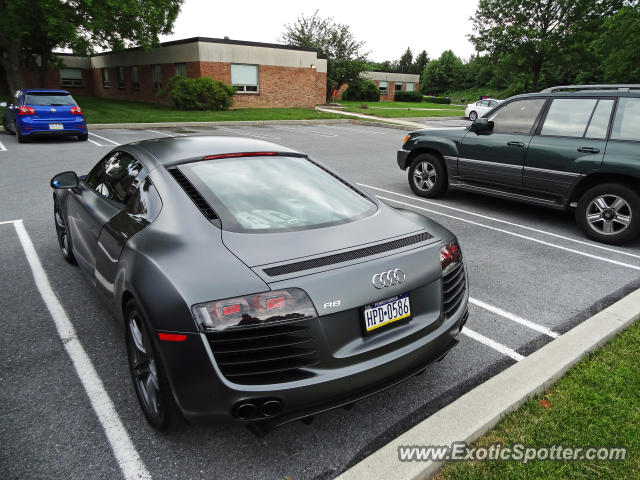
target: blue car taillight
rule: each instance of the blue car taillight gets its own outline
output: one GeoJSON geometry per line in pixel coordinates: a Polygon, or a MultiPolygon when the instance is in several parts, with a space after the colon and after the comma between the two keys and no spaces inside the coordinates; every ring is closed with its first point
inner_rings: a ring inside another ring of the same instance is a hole
{"type": "Polygon", "coordinates": [[[252,327],[281,322],[292,321],[317,317],[317,312],[307,294],[302,290],[295,288],[271,291],[245,296],[226,299],[198,304],[193,306],[193,313],[200,327],[205,331],[219,331],[233,328],[252,327]]]}

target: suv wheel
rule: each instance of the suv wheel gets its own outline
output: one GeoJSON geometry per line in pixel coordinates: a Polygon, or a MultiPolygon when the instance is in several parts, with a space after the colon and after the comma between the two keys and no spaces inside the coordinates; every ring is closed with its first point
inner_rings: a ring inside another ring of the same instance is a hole
{"type": "Polygon", "coordinates": [[[448,184],[445,167],[443,161],[435,155],[429,153],[425,153],[417,156],[412,162],[408,172],[408,181],[413,192],[418,196],[430,198],[436,197],[446,192],[448,184]]]}
{"type": "Polygon", "coordinates": [[[180,423],[180,415],[176,405],[160,358],[157,354],[147,323],[135,301],[131,300],[127,304],[125,310],[125,330],[129,365],[134,385],[139,402],[145,416],[151,426],[159,430],[171,429],[180,423]]]}
{"type": "Polygon", "coordinates": [[[469,115],[469,119],[472,121],[475,121],[478,117],[477,112],[473,111],[471,111],[469,115]]]}
{"type": "Polygon", "coordinates": [[[601,242],[611,244],[621,244],[634,238],[640,230],[640,196],[631,188],[621,184],[610,183],[593,187],[584,193],[579,199],[576,210],[576,221],[588,237],[601,242]]]}

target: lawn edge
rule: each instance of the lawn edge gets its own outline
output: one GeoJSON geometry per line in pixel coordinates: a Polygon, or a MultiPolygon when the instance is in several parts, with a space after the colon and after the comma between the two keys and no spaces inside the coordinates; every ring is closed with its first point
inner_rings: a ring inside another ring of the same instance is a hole
{"type": "Polygon", "coordinates": [[[457,399],[386,445],[337,477],[338,480],[399,479],[432,479],[440,470],[445,462],[399,462],[398,457],[398,447],[402,445],[450,445],[456,441],[472,442],[490,430],[507,414],[516,409],[532,396],[542,392],[551,386],[565,373],[589,353],[601,346],[640,318],[640,289],[637,289],[612,305],[589,318],[561,336],[457,399]]]}

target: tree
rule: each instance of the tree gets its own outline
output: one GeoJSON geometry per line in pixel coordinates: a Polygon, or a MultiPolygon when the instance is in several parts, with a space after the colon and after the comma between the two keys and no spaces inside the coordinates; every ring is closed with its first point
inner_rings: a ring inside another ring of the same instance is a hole
{"type": "Polygon", "coordinates": [[[366,54],[363,50],[364,42],[357,41],[351,32],[349,26],[337,23],[331,18],[320,18],[317,11],[309,17],[301,14],[293,24],[285,24],[283,33],[278,41],[288,45],[315,48],[319,54],[327,56],[327,98],[330,98],[331,91],[351,82],[358,77],[366,68],[366,54]]]}
{"type": "Polygon", "coordinates": [[[409,47],[408,47],[404,54],[400,58],[398,64],[400,73],[408,73],[410,70],[413,63],[413,55],[409,47]]]}
{"type": "Polygon", "coordinates": [[[462,82],[464,73],[462,60],[458,57],[450,50],[446,50],[441,55],[439,59],[430,61],[423,72],[421,90],[423,94],[440,94],[458,88],[462,82]]]}
{"type": "Polygon", "coordinates": [[[426,51],[424,50],[416,57],[412,66],[411,73],[422,75],[423,72],[429,62],[429,58],[426,51]]]}
{"type": "Polygon", "coordinates": [[[623,8],[613,16],[605,20],[603,33],[592,44],[592,48],[602,57],[603,80],[607,82],[624,83],[637,83],[640,78],[640,6],[636,5],[623,8]]]}
{"type": "Polygon", "coordinates": [[[51,53],[56,49],[70,49],[77,55],[89,55],[99,48],[120,50],[127,46],[140,46],[146,49],[158,44],[158,35],[170,33],[183,0],[129,0],[107,1],[81,0],[0,0],[0,58],[7,77],[7,83],[12,91],[23,87],[22,67],[26,65],[38,67],[41,86],[44,86],[46,72],[52,67],[58,67],[56,56],[51,53]]]}
{"type": "Polygon", "coordinates": [[[626,0],[480,0],[478,8],[473,19],[474,34],[468,35],[479,53],[487,53],[496,57],[510,56],[509,68],[515,69],[515,73],[525,73],[531,77],[531,90],[538,91],[543,69],[548,62],[562,55],[565,45],[571,44],[571,35],[588,26],[592,20],[610,16],[623,6],[626,0]]]}

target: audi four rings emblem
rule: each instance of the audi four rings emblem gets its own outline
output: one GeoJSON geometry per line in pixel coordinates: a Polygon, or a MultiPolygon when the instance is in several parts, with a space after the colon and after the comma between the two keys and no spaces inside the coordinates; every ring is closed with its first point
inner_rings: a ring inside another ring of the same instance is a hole
{"type": "Polygon", "coordinates": [[[406,277],[404,272],[401,270],[396,268],[396,269],[385,272],[379,273],[372,277],[372,283],[375,288],[380,289],[391,286],[399,284],[404,282],[406,277]]]}

